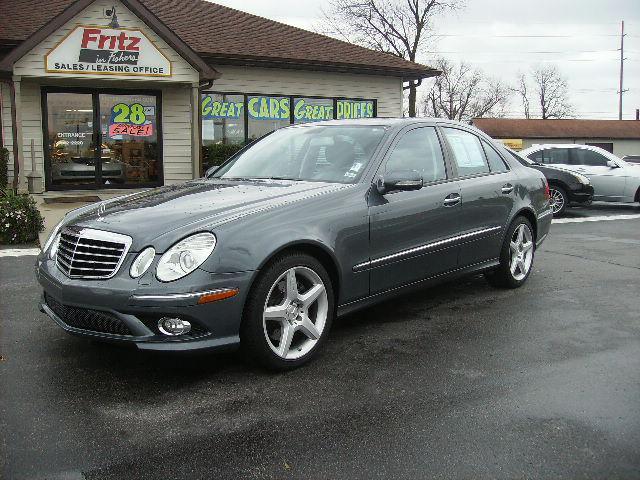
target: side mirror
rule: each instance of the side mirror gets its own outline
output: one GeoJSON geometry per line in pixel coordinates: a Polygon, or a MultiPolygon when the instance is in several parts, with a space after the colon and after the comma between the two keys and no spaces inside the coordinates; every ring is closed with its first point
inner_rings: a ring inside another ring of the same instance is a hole
{"type": "Polygon", "coordinates": [[[415,170],[396,170],[378,176],[376,183],[376,187],[379,193],[383,195],[393,191],[405,191],[418,190],[423,187],[423,179],[419,172],[415,170]]]}
{"type": "Polygon", "coordinates": [[[619,165],[615,162],[612,160],[608,160],[607,162],[607,166],[611,168],[619,168],[619,165]]]}

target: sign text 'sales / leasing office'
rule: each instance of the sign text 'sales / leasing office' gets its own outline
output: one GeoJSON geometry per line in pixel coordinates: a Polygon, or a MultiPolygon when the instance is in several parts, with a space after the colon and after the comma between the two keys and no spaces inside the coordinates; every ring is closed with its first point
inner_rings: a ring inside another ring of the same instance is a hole
{"type": "Polygon", "coordinates": [[[135,29],[110,28],[95,26],[78,26],[45,56],[45,63],[46,71],[50,73],[77,74],[94,74],[130,76],[171,76],[171,63],[162,53],[146,36],[141,30],[135,29]]]}

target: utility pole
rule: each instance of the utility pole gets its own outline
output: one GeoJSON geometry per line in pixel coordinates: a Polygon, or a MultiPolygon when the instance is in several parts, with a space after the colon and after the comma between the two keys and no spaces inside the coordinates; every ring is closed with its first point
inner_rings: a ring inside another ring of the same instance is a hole
{"type": "Polygon", "coordinates": [[[620,51],[620,66],[619,89],[619,120],[622,120],[622,114],[623,94],[625,91],[623,87],[624,57],[624,39],[625,35],[624,30],[624,19],[621,23],[621,28],[620,51]]]}

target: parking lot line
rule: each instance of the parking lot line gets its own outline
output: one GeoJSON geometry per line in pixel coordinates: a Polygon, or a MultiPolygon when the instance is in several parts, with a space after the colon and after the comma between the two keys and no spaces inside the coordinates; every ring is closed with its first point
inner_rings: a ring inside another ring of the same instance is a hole
{"type": "Polygon", "coordinates": [[[591,222],[604,221],[621,220],[638,219],[640,218],[640,214],[632,214],[628,215],[620,215],[600,216],[596,216],[576,218],[567,218],[553,219],[551,223],[559,223],[557,224],[566,223],[576,223],[591,222]]]}
{"type": "Polygon", "coordinates": [[[21,248],[19,249],[0,249],[0,257],[10,257],[31,256],[37,256],[40,252],[40,248],[21,248]]]}

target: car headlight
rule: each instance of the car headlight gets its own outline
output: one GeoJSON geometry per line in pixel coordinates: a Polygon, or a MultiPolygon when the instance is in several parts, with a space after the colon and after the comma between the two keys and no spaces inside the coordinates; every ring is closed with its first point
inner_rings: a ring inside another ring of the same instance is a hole
{"type": "Polygon", "coordinates": [[[137,278],[143,275],[148,269],[152,263],[156,253],[154,247],[148,247],[140,252],[132,263],[130,270],[130,276],[133,278],[137,278]]]}
{"type": "Polygon", "coordinates": [[[589,185],[590,183],[590,182],[589,178],[583,175],[576,173],[574,173],[574,174],[580,183],[584,185],[589,185]]]}
{"type": "Polygon", "coordinates": [[[50,258],[54,258],[55,254],[54,248],[49,248],[54,246],[57,252],[57,246],[59,242],[59,232],[62,226],[63,221],[60,221],[54,228],[48,238],[43,247],[42,251],[46,253],[48,250],[50,258]]]}
{"type": "Polygon", "coordinates": [[[174,245],[161,256],[156,271],[156,276],[160,281],[167,282],[174,281],[187,275],[203,264],[213,251],[216,245],[216,237],[210,233],[198,233],[182,240],[174,245]]]}

